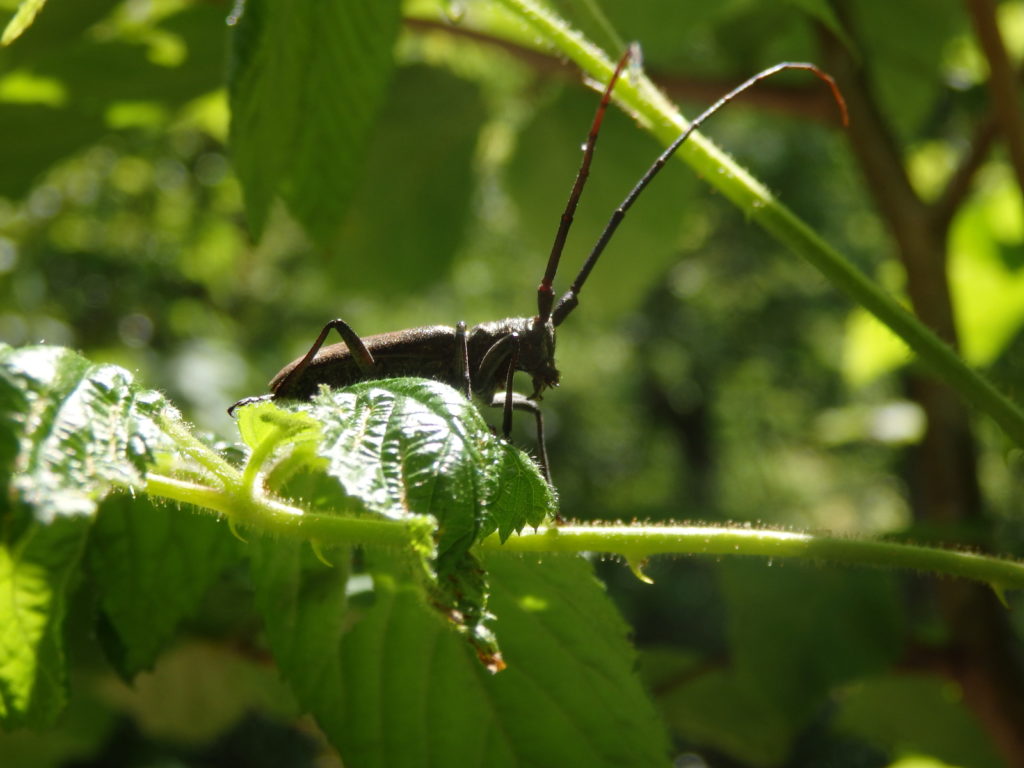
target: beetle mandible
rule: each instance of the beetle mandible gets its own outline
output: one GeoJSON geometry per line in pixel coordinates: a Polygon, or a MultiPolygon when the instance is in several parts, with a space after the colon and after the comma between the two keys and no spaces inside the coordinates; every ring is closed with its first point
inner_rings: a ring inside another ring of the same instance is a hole
{"type": "Polygon", "coordinates": [[[581,289],[629,208],[675,152],[704,121],[745,90],[780,71],[792,69],[808,70],[828,84],[839,108],[844,126],[847,121],[846,105],[833,79],[813,64],[801,62],[782,62],[759,72],[731,90],[694,119],[649,168],[612,215],[576,277],[556,304],[553,283],[572,221],[589,171],[602,121],[618,81],[633,53],[630,47],[621,57],[603,92],[584,147],[582,160],[555,236],[543,278],[538,287],[538,314],[481,323],[468,329],[464,321],[452,326],[435,325],[361,337],[340,317],[326,324],[306,354],[285,366],[269,383],[270,394],[242,399],[227,409],[231,415],[237,407],[267,399],[310,399],[322,385],[341,388],[368,379],[404,376],[418,376],[442,381],[491,406],[503,408],[502,434],[508,439],[514,410],[531,413],[536,421],[538,463],[550,485],[551,481],[541,409],[537,403],[545,389],[558,386],[560,374],[555,364],[555,330],[578,305],[581,289]],[[529,396],[513,391],[513,377],[517,370],[531,375],[533,390],[529,396]],[[323,347],[331,329],[337,331],[344,342],[323,347]]]}

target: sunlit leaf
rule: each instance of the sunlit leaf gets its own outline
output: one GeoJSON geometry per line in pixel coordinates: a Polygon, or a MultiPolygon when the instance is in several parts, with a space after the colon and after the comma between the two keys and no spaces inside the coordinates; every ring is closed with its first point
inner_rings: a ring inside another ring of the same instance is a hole
{"type": "MultiPolygon", "coordinates": [[[[437,609],[462,629],[488,665],[502,666],[489,624],[487,576],[470,547],[495,530],[504,538],[527,525],[537,526],[554,512],[555,497],[533,462],[509,443],[494,436],[474,406],[451,387],[421,378],[363,382],[344,390],[324,390],[309,404],[295,404],[300,419],[270,402],[239,409],[245,438],[258,454],[265,440],[273,438],[283,445],[300,443],[305,453],[311,449],[310,436],[323,437],[314,451],[326,465],[322,470],[339,482],[337,508],[351,511],[352,500],[363,510],[397,520],[425,517],[436,522],[436,551],[420,553],[430,599],[437,609]],[[311,431],[311,424],[319,424],[319,431],[311,431]]],[[[311,451],[304,460],[313,467],[311,451]]]]}
{"type": "Polygon", "coordinates": [[[134,386],[130,373],[116,366],[93,364],[72,351],[57,347],[32,347],[17,350],[0,346],[0,425],[19,442],[16,461],[4,471],[14,473],[9,482],[18,502],[30,508],[33,518],[46,525],[61,516],[94,515],[97,503],[115,487],[140,487],[146,466],[154,460],[154,452],[168,445],[157,420],[168,406],[161,394],[134,386]]]}
{"type": "Polygon", "coordinates": [[[243,408],[239,408],[238,428],[244,442],[255,449],[266,440],[273,440],[278,442],[295,443],[307,440],[318,440],[320,436],[319,423],[306,413],[286,411],[266,401],[243,408]]]}
{"type": "Polygon", "coordinates": [[[157,420],[167,406],[161,395],[135,387],[128,372],[114,366],[93,364],[68,349],[53,347],[35,347],[17,350],[4,346],[0,350],[0,474],[4,487],[0,505],[3,528],[0,550],[0,716],[6,723],[42,725],[51,722],[63,706],[65,681],[62,629],[69,585],[76,575],[91,521],[101,500],[117,488],[138,488],[156,451],[167,444],[157,420]]]}
{"type": "MultiPolygon", "coordinates": [[[[67,607],[69,585],[76,576],[88,533],[88,521],[84,518],[63,517],[46,524],[31,521],[21,528],[15,538],[8,533],[0,544],[0,721],[8,727],[29,725],[40,727],[52,724],[63,707],[66,697],[65,651],[63,645],[63,622],[67,607]]],[[[5,500],[0,500],[0,514],[9,528],[13,515],[5,500]]]]}
{"type": "Polygon", "coordinates": [[[963,354],[975,366],[989,366],[1019,334],[1024,322],[1024,226],[1021,216],[1022,201],[1020,189],[1007,175],[970,202],[955,220],[950,235],[950,280],[963,354]]]}
{"type": "MultiPolygon", "coordinates": [[[[970,364],[980,367],[990,366],[1015,339],[1024,323],[1024,223],[1022,219],[1020,191],[1005,173],[992,174],[994,180],[967,203],[953,222],[949,239],[949,278],[962,354],[970,364]]],[[[843,371],[849,383],[863,385],[910,362],[912,357],[905,344],[864,309],[859,308],[850,313],[843,353],[843,371]]]]}
{"type": "Polygon", "coordinates": [[[861,307],[852,311],[847,321],[843,347],[842,368],[845,379],[854,386],[863,386],[883,375],[908,363],[913,359],[911,351],[898,337],[872,315],[861,307]]]}
{"type": "Polygon", "coordinates": [[[424,379],[395,379],[386,384],[374,381],[361,383],[342,391],[328,390],[315,398],[309,412],[324,424],[324,443],[320,454],[329,460],[328,472],[340,480],[348,493],[359,497],[370,509],[390,517],[429,514],[437,518],[439,526],[438,554],[443,558],[449,552],[462,551],[493,530],[508,532],[539,524],[554,511],[554,497],[533,462],[505,440],[495,437],[475,406],[449,386],[424,379]]]}

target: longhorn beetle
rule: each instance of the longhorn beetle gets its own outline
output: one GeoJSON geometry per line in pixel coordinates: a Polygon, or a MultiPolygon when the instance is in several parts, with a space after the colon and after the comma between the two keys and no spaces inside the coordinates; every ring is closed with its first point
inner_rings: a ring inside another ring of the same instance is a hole
{"type": "Polygon", "coordinates": [[[310,399],[322,385],[341,387],[369,379],[402,376],[419,376],[442,381],[503,411],[503,436],[510,436],[513,410],[531,413],[536,419],[538,461],[547,481],[551,482],[541,411],[537,403],[544,389],[557,386],[561,375],[555,365],[555,330],[578,305],[580,291],[628,209],[674,153],[705,120],[751,86],[785,69],[808,70],[828,84],[838,105],[845,126],[847,119],[845,103],[833,79],[811,63],[784,62],[763,70],[730,91],[692,121],[682,134],[662,153],[616,209],[569,289],[555,304],[552,286],[570,226],[589,171],[602,121],[617,82],[632,54],[628,48],[618,63],[600,99],[584,148],[582,161],[559,224],[538,293],[538,313],[531,317],[518,317],[478,324],[468,329],[463,321],[453,327],[438,325],[398,331],[361,338],[342,318],[326,324],[306,354],[284,367],[268,384],[272,394],[242,399],[229,408],[229,415],[239,406],[266,399],[310,399]],[[519,370],[532,376],[533,392],[527,396],[513,390],[513,375],[519,370]],[[322,347],[332,328],[339,333],[344,342],[322,347]]]}

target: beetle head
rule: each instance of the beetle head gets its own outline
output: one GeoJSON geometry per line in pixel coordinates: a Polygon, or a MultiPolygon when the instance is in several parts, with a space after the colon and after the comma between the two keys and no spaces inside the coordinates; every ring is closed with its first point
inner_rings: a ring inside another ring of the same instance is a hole
{"type": "Polygon", "coordinates": [[[557,387],[561,376],[555,365],[555,330],[552,320],[542,321],[538,316],[531,319],[529,327],[525,330],[523,342],[520,349],[519,369],[531,375],[534,390],[529,399],[540,399],[543,389],[557,387]]]}

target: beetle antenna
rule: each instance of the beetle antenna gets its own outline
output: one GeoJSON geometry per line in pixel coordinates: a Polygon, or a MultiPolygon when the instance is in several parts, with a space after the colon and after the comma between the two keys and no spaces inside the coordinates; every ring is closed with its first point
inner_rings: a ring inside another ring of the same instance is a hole
{"type": "Polygon", "coordinates": [[[635,44],[629,45],[618,63],[604,90],[593,120],[584,148],[582,161],[560,221],[551,250],[545,273],[538,288],[538,311],[537,322],[542,325],[546,324],[551,315],[554,298],[552,285],[583,188],[589,175],[589,171],[599,131],[614,88],[625,66],[632,56],[638,58],[638,53],[634,51],[635,44]]]}
{"type": "Polygon", "coordinates": [[[684,131],[657,159],[614,212],[597,242],[570,288],[560,299],[552,314],[554,325],[558,326],[577,306],[579,293],[594,266],[627,212],[642,192],[676,151],[703,122],[736,97],[757,83],[783,70],[796,69],[810,71],[829,86],[839,109],[843,126],[848,125],[848,115],[845,102],[833,78],[813,64],[801,62],[782,62],[756,74],[723,96],[692,121],[684,131]]]}

